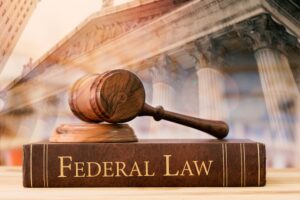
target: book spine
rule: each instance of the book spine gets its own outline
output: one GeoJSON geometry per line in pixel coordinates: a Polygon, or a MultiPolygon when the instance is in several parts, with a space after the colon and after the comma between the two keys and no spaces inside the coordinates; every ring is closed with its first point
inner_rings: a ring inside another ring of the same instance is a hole
{"type": "Polygon", "coordinates": [[[48,159],[48,145],[46,144],[32,144],[30,145],[24,145],[23,148],[23,183],[24,187],[48,187],[48,176],[49,172],[48,167],[49,162],[48,159]]]}
{"type": "Polygon", "coordinates": [[[121,144],[46,144],[34,144],[24,145],[23,180],[24,187],[203,187],[234,187],[257,186],[264,186],[266,182],[266,157],[264,144],[258,143],[221,143],[209,144],[205,143],[201,144],[196,143],[174,144],[145,144],[141,143],[121,144]]]}

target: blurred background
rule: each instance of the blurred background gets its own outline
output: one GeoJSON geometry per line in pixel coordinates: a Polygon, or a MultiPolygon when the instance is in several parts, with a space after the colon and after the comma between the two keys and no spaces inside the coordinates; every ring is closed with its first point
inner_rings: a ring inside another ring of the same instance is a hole
{"type": "MultiPolygon", "coordinates": [[[[83,75],[119,68],[129,69],[137,74],[143,82],[146,90],[146,101],[155,106],[162,105],[166,109],[202,118],[226,121],[230,127],[229,138],[242,139],[246,138],[265,143],[267,150],[267,166],[276,168],[300,167],[300,100],[299,96],[300,78],[300,3],[295,0],[160,0],[102,0],[0,0],[0,161],[0,165],[22,165],[22,144],[48,139],[56,127],[64,123],[81,123],[71,112],[68,105],[68,92],[73,83],[83,75]]],[[[211,138],[204,133],[167,122],[157,122],[149,117],[139,117],[130,122],[138,138],[211,138]]]]}

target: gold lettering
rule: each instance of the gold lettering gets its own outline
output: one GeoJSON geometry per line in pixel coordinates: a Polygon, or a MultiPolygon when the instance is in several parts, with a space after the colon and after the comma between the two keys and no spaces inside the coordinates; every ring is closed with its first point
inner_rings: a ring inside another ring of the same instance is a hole
{"type": "Polygon", "coordinates": [[[194,175],[192,171],[188,161],[186,161],[181,173],[180,176],[185,176],[185,172],[186,170],[189,174],[187,175],[191,176],[195,176],[194,175]]]}
{"type": "Polygon", "coordinates": [[[133,176],[133,173],[136,172],[137,172],[137,176],[142,176],[142,175],[138,166],[137,162],[135,161],[132,168],[129,176],[133,176]]]}
{"type": "Polygon", "coordinates": [[[211,165],[213,161],[214,160],[210,160],[208,161],[209,163],[208,170],[204,161],[201,162],[200,168],[199,169],[198,162],[199,161],[193,161],[194,164],[197,171],[198,176],[202,175],[201,174],[202,168],[203,166],[205,173],[208,177],[209,173],[210,170],[211,166],[211,165]]]}
{"type": "Polygon", "coordinates": [[[155,172],[154,172],[151,174],[149,174],[149,161],[144,161],[145,165],[145,175],[143,176],[155,176],[155,172]]]}
{"type": "Polygon", "coordinates": [[[79,172],[83,172],[84,170],[84,168],[83,168],[85,164],[83,163],[85,162],[74,162],[75,166],[75,176],[73,177],[85,177],[85,173],[81,173],[83,174],[79,175],[79,172]]]}
{"type": "Polygon", "coordinates": [[[72,157],[70,156],[58,156],[58,157],[60,161],[60,175],[57,177],[61,178],[66,177],[64,173],[64,168],[66,168],[70,170],[71,170],[71,164],[65,165],[64,166],[64,161],[65,159],[69,159],[69,161],[72,161],[72,157]]]}
{"type": "Polygon", "coordinates": [[[118,177],[122,176],[120,174],[121,171],[123,175],[124,176],[129,176],[125,173],[124,168],[125,170],[126,166],[125,162],[121,162],[117,161],[115,162],[116,164],[116,175],[114,176],[118,177]],[[119,166],[122,165],[121,167],[119,166]]]}
{"type": "Polygon", "coordinates": [[[171,155],[164,155],[165,159],[166,167],[166,171],[164,175],[162,176],[178,176],[179,172],[178,169],[176,173],[172,174],[171,175],[170,168],[170,159],[171,155]]]}
{"type": "Polygon", "coordinates": [[[114,175],[112,168],[112,164],[114,163],[110,162],[103,162],[104,170],[103,178],[104,177],[113,177],[114,175]],[[111,174],[108,174],[108,172],[111,172],[111,174]]]}
{"type": "Polygon", "coordinates": [[[88,168],[88,173],[87,177],[94,177],[98,176],[101,172],[101,167],[99,163],[95,162],[87,162],[88,168]],[[93,174],[92,174],[91,170],[92,166],[92,164],[96,166],[97,166],[97,171],[96,169],[97,173],[93,174]]]}

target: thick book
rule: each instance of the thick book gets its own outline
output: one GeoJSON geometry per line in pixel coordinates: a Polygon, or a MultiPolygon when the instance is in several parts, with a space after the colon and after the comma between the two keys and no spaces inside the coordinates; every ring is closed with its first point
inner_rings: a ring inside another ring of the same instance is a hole
{"type": "Polygon", "coordinates": [[[47,142],[28,144],[23,147],[24,152],[23,173],[23,185],[26,187],[203,187],[225,187],[264,186],[266,182],[266,152],[264,144],[255,142],[248,140],[200,140],[142,140],[138,142],[128,143],[51,143],[47,142]]]}

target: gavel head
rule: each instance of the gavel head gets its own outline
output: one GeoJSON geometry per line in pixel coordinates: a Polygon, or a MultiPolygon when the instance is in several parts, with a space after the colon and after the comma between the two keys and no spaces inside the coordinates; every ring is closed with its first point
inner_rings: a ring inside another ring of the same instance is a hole
{"type": "Polygon", "coordinates": [[[145,101],[145,91],[141,80],[133,73],[127,70],[118,69],[106,72],[102,74],[96,74],[83,77],[76,82],[70,92],[69,101],[70,108],[74,114],[82,120],[89,122],[99,122],[104,121],[112,123],[120,123],[129,121],[137,116],[143,108],[145,101]]]}

